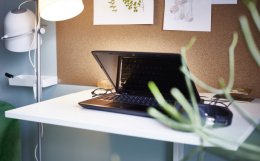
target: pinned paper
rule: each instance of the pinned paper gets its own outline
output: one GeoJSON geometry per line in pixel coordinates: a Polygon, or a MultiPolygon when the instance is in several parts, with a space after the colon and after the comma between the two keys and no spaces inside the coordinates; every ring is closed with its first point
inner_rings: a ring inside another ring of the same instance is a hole
{"type": "Polygon", "coordinates": [[[208,32],[211,31],[211,1],[207,0],[165,0],[164,24],[163,29],[166,30],[173,30],[192,31],[204,31],[208,32]]]}
{"type": "Polygon", "coordinates": [[[117,0],[94,0],[94,25],[114,25],[135,24],[153,24],[154,22],[154,0],[133,0],[129,1],[117,0]]]}

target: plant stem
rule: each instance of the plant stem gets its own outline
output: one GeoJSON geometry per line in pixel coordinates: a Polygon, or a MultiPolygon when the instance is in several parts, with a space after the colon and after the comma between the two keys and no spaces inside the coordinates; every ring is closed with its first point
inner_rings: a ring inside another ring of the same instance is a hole
{"type": "Polygon", "coordinates": [[[253,36],[251,32],[247,18],[245,16],[241,16],[239,19],[240,23],[244,36],[246,40],[247,45],[251,53],[251,54],[255,60],[258,66],[260,67],[260,53],[258,48],[254,41],[253,36]]]}
{"type": "Polygon", "coordinates": [[[250,12],[253,19],[258,30],[259,32],[260,30],[260,16],[256,6],[254,2],[250,1],[251,2],[248,2],[247,6],[250,12]]]}

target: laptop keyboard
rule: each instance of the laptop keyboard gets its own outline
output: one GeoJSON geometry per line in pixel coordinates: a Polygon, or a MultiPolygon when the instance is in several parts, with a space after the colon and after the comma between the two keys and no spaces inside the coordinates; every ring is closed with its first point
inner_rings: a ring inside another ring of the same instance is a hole
{"type": "Polygon", "coordinates": [[[108,95],[104,95],[98,98],[98,99],[110,101],[121,103],[124,103],[138,105],[150,106],[157,107],[158,105],[157,101],[154,98],[150,97],[140,96],[136,96],[124,94],[116,95],[118,94],[106,94],[108,95]]]}

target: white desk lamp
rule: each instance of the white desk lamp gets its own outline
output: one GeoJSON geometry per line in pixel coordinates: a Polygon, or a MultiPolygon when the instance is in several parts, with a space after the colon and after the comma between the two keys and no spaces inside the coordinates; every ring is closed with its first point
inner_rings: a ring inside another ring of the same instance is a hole
{"type": "Polygon", "coordinates": [[[30,10],[22,8],[18,9],[15,9],[11,11],[9,11],[5,18],[4,22],[4,26],[5,34],[2,38],[5,42],[5,48],[10,51],[15,52],[25,52],[36,48],[36,44],[34,43],[32,44],[34,38],[34,34],[36,23],[36,18],[34,14],[31,10],[30,10]]]}
{"type": "Polygon", "coordinates": [[[43,19],[50,21],[60,21],[69,19],[74,17],[81,13],[83,11],[84,7],[82,0],[40,0],[40,14],[43,19]]]}
{"type": "MultiPolygon", "coordinates": [[[[4,25],[5,35],[0,39],[5,40],[5,45],[6,49],[15,52],[23,52],[28,51],[33,49],[37,49],[36,56],[36,65],[35,63],[36,71],[36,98],[37,102],[41,102],[42,92],[41,78],[40,51],[40,45],[41,43],[40,34],[43,34],[45,32],[40,26],[40,17],[46,20],[51,21],[60,21],[69,19],[75,17],[83,11],[84,7],[82,0],[27,0],[20,4],[18,8],[13,10],[8,13],[5,19],[4,25]],[[35,1],[36,9],[36,17],[31,10],[20,8],[24,4],[31,1],[35,1]],[[34,44],[32,44],[34,39],[36,40],[34,44]]],[[[41,161],[41,143],[42,125],[40,122],[38,125],[38,160],[41,161]]]]}

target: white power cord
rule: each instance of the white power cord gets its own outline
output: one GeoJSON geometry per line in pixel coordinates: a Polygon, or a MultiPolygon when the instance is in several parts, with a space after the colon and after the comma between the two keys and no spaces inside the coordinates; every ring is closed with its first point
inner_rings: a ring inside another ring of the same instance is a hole
{"type": "MultiPolygon", "coordinates": [[[[38,144],[36,144],[34,151],[34,156],[36,161],[38,161],[37,152],[38,148],[38,144]]],[[[42,123],[41,125],[41,138],[43,138],[43,135],[44,131],[43,133],[44,128],[42,123]]]]}
{"type": "MultiPolygon", "coordinates": [[[[35,25],[34,29],[33,33],[34,32],[33,36],[33,40],[32,40],[28,54],[29,56],[29,61],[33,68],[35,75],[36,75],[35,59],[35,50],[37,49],[34,49],[34,54],[33,52],[34,60],[33,62],[31,56],[31,51],[35,43],[35,41],[38,33],[37,29],[38,30],[40,24],[38,23],[36,24],[35,25]]],[[[27,0],[23,2],[18,6],[19,11],[20,10],[22,5],[26,4],[26,3],[34,1],[35,0],[27,0]]]]}
{"type": "MultiPolygon", "coordinates": [[[[40,22],[39,20],[37,24],[35,24],[34,30],[32,44],[31,42],[30,48],[28,52],[29,61],[33,69],[34,73],[34,77],[36,78],[36,48],[34,49],[33,54],[33,59],[32,61],[31,51],[33,47],[36,42],[35,42],[37,38],[37,35],[39,31],[38,30],[40,27],[40,22]]],[[[36,161],[39,161],[37,155],[38,145],[39,147],[38,143],[37,143],[34,150],[34,156],[36,161]]],[[[20,9],[23,4],[24,6],[24,4],[35,0],[27,0],[23,2],[18,6],[18,9],[20,9]]],[[[35,98],[36,100],[36,81],[33,86],[34,99],[35,98]]],[[[41,124],[41,138],[43,138],[43,124],[41,124]]],[[[39,17],[36,18],[40,19],[40,14],[39,17]]]]}
{"type": "MultiPolygon", "coordinates": [[[[31,56],[31,51],[35,42],[36,33],[35,35],[34,33],[33,37],[32,44],[31,42],[30,48],[28,53],[29,57],[29,61],[32,66],[34,70],[34,73],[36,73],[35,64],[35,59],[33,62],[31,56]]],[[[35,48],[34,51],[33,55],[35,58],[35,48]]]]}
{"type": "Polygon", "coordinates": [[[27,0],[23,2],[18,6],[19,11],[21,7],[21,6],[25,4],[26,3],[27,3],[35,0],[27,0]]]}
{"type": "MultiPolygon", "coordinates": [[[[36,49],[33,50],[33,61],[31,55],[31,51],[35,43],[36,37],[37,39],[37,34],[38,24],[35,24],[34,31],[35,31],[33,35],[33,39],[31,44],[30,47],[29,52],[28,50],[29,61],[33,69],[34,73],[34,77],[36,78],[36,68],[35,63],[36,61],[35,59],[36,55],[35,57],[36,53],[36,49]]],[[[36,100],[36,85],[35,87],[36,81],[33,86],[34,99],[35,98],[36,100]]]]}
{"type": "MultiPolygon", "coordinates": [[[[33,39],[31,44],[30,47],[28,54],[29,58],[29,61],[33,69],[34,73],[34,77],[36,78],[36,62],[35,64],[36,60],[36,49],[34,49],[33,55],[33,59],[32,61],[31,51],[34,45],[37,38],[37,35],[39,31],[38,30],[40,27],[40,22],[39,22],[35,25],[33,39]]],[[[34,99],[35,98],[36,100],[36,81],[33,86],[34,99]]],[[[40,28],[40,32],[43,33],[46,31],[41,29],[40,28]]],[[[39,15],[38,20],[40,17],[39,15]]]]}
{"type": "Polygon", "coordinates": [[[37,154],[38,144],[36,144],[34,152],[34,156],[36,161],[38,161],[37,154]]]}
{"type": "MultiPolygon", "coordinates": [[[[31,49],[29,50],[29,60],[34,70],[34,76],[36,79],[36,62],[35,64],[36,60],[36,49],[34,49],[33,58],[33,62],[31,57],[31,53],[30,51],[32,49],[33,45],[35,42],[37,38],[37,35],[39,31],[38,30],[40,27],[40,23],[39,21],[35,27],[35,32],[32,44],[31,45],[31,49]]],[[[37,155],[38,145],[39,147],[38,142],[35,147],[34,154],[35,160],[38,161],[39,161],[37,155]]],[[[36,100],[36,80],[33,86],[34,97],[36,100]]],[[[41,124],[41,138],[43,138],[43,124],[41,124]]],[[[40,14],[38,18],[39,20],[40,18],[40,14]]],[[[37,44],[36,45],[37,47],[37,44]]]]}

